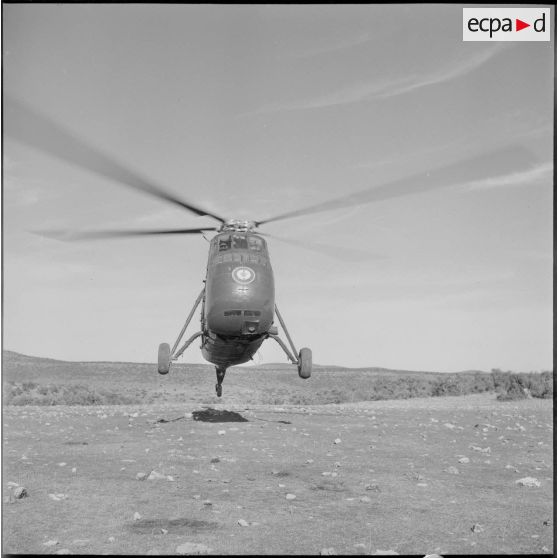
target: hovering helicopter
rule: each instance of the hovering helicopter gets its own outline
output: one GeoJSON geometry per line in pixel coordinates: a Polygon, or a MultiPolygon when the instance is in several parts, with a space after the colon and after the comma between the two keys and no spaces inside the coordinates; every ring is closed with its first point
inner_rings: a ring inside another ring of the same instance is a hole
{"type": "Polygon", "coordinates": [[[228,219],[184,200],[141,176],[118,162],[111,156],[91,146],[68,130],[23,103],[4,96],[4,130],[12,138],[66,162],[178,206],[199,216],[207,216],[219,222],[220,226],[179,229],[147,230],[113,230],[80,232],[48,231],[39,233],[62,240],[81,240],[136,236],[189,234],[200,235],[210,231],[217,233],[211,240],[204,284],[172,348],[168,343],[160,343],[158,353],[158,372],[163,375],[168,373],[172,365],[196,339],[200,338],[203,358],[215,365],[217,379],[216,394],[221,398],[223,381],[228,367],[248,362],[267,338],[275,340],[298,370],[299,377],[309,379],[312,371],[312,352],[307,347],[297,351],[275,301],[274,278],[265,236],[272,235],[255,232],[259,226],[271,222],[329,210],[375,202],[489,179],[505,174],[521,172],[533,167],[536,162],[531,153],[521,146],[514,145],[471,156],[453,163],[301,209],[258,221],[228,219]],[[201,303],[201,328],[180,345],[195,312],[201,303]],[[280,338],[274,321],[275,315],[284,332],[288,345],[280,338]]]}
{"type": "Polygon", "coordinates": [[[312,367],[312,354],[310,349],[302,348],[298,353],[286,327],[275,301],[273,274],[266,242],[261,236],[255,233],[256,222],[231,219],[226,221],[221,219],[222,224],[218,230],[218,234],[211,240],[204,288],[199,295],[172,349],[167,343],[160,343],[158,357],[158,370],[160,374],[167,374],[172,361],[177,360],[195,339],[201,336],[201,348],[203,357],[215,365],[217,378],[216,393],[220,397],[222,393],[222,384],[228,367],[248,362],[260,347],[264,340],[270,338],[278,343],[292,363],[297,365],[299,376],[304,379],[310,378],[312,367]],[[202,306],[200,331],[193,334],[179,349],[178,346],[200,302],[202,306]],[[278,319],[290,345],[290,350],[278,335],[278,330],[274,323],[274,313],[278,319]]]}

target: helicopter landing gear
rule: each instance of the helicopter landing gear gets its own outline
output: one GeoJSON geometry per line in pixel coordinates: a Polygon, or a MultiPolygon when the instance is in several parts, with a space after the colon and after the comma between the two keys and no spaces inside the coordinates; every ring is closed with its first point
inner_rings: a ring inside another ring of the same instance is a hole
{"type": "Polygon", "coordinates": [[[222,396],[222,383],[224,379],[226,371],[226,369],[218,368],[216,366],[216,369],[217,383],[215,387],[217,396],[220,397],[222,396]]]}
{"type": "Polygon", "coordinates": [[[158,356],[158,370],[159,374],[165,375],[169,372],[171,361],[171,356],[170,345],[167,343],[162,343],[159,345],[158,356]]]}
{"type": "Polygon", "coordinates": [[[298,359],[295,358],[297,351],[287,329],[276,304],[275,307],[275,312],[284,331],[291,348],[292,353],[278,335],[276,326],[269,329],[268,336],[276,341],[281,347],[289,359],[293,364],[297,365],[299,377],[303,379],[307,379],[310,378],[312,369],[312,351],[308,348],[302,348],[298,354],[298,359]]]}
{"type": "Polygon", "coordinates": [[[303,379],[307,379],[311,377],[312,363],[312,351],[308,348],[302,348],[299,353],[298,367],[298,371],[299,377],[303,379]]]}
{"type": "Polygon", "coordinates": [[[183,337],[187,327],[189,324],[196,309],[202,300],[205,292],[205,287],[199,295],[193,307],[188,316],[186,321],[172,349],[168,343],[162,343],[159,345],[158,356],[158,373],[164,375],[169,372],[172,361],[177,360],[194,340],[202,335],[202,332],[200,331],[191,336],[177,352],[177,349],[180,342],[183,337]]]}

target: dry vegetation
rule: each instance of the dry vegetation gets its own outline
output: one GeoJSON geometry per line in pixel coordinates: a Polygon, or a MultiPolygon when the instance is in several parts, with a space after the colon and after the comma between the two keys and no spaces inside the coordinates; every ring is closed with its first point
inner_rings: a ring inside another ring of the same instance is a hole
{"type": "MultiPolygon", "coordinates": [[[[376,368],[362,369],[348,369],[337,367],[316,366],[311,381],[299,380],[294,366],[278,364],[247,368],[233,368],[227,374],[224,387],[225,398],[249,404],[307,405],[431,397],[496,392],[500,400],[515,400],[525,398],[553,398],[553,377],[550,372],[534,373],[515,373],[496,370],[489,372],[466,372],[447,374],[427,372],[396,371],[376,368]]],[[[153,364],[95,362],[85,363],[60,361],[31,357],[4,351],[4,403],[11,405],[106,405],[188,401],[192,402],[211,403],[215,401],[213,394],[214,372],[210,365],[174,365],[167,377],[158,376],[153,364]]]]}

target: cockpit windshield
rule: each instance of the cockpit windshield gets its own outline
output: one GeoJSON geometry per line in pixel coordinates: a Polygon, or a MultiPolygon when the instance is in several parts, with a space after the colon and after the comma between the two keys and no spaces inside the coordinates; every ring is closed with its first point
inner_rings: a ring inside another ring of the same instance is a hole
{"type": "Polygon", "coordinates": [[[231,235],[232,247],[234,249],[247,249],[248,247],[246,236],[242,235],[231,235]]]}
{"type": "Polygon", "coordinates": [[[254,236],[249,236],[248,239],[248,248],[253,251],[261,251],[263,247],[263,243],[262,239],[259,238],[254,236]]]}
{"type": "Polygon", "coordinates": [[[220,235],[217,240],[218,252],[223,252],[234,249],[248,250],[258,252],[262,250],[264,246],[264,243],[262,239],[251,235],[248,236],[239,234],[232,234],[230,235],[220,235]]]}

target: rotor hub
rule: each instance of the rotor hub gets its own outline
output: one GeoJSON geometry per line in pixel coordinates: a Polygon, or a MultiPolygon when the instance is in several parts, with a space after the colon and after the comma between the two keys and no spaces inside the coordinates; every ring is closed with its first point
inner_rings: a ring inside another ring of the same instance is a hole
{"type": "Polygon", "coordinates": [[[218,232],[252,232],[256,229],[256,224],[254,221],[234,219],[230,219],[224,222],[218,232]]]}

